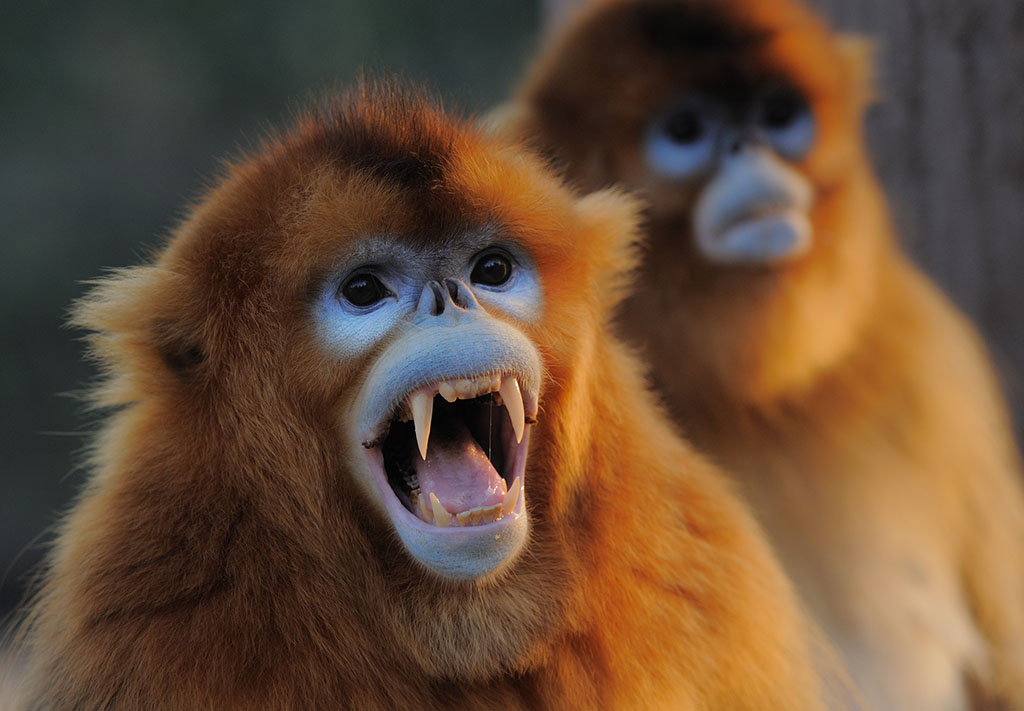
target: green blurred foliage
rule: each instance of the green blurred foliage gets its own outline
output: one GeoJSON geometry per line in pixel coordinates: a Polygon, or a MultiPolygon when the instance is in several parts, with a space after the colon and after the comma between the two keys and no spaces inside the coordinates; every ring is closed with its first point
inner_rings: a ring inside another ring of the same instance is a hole
{"type": "Polygon", "coordinates": [[[104,268],[136,263],[166,235],[221,159],[257,141],[268,128],[285,122],[293,109],[331,86],[350,82],[361,69],[396,71],[434,87],[453,109],[481,110],[506,95],[535,44],[538,3],[456,0],[443,3],[422,0],[243,2],[236,0],[115,1],[101,3],[17,0],[5,7],[0,25],[0,304],[2,311],[2,481],[0,498],[0,613],[20,599],[28,570],[39,560],[49,529],[83,482],[82,451],[94,426],[75,397],[96,373],[82,359],[79,335],[62,327],[68,306],[104,268]]]}

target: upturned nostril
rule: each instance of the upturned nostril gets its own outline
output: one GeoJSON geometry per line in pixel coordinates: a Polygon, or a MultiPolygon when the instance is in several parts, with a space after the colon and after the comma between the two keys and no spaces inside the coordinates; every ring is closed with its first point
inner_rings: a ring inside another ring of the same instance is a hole
{"type": "Polygon", "coordinates": [[[453,303],[462,308],[468,308],[468,300],[466,295],[457,280],[451,279],[445,279],[445,285],[453,303]]]}
{"type": "Polygon", "coordinates": [[[430,288],[434,296],[434,307],[431,315],[440,315],[444,313],[445,307],[445,297],[440,285],[436,282],[430,282],[430,288]]]}

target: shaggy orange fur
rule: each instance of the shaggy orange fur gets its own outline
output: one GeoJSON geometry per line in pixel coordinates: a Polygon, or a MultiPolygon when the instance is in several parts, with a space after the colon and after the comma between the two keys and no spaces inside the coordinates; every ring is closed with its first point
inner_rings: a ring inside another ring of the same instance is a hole
{"type": "Polygon", "coordinates": [[[92,331],[91,346],[108,373],[95,404],[118,409],[95,444],[91,483],[64,523],[29,626],[31,709],[614,709],[819,709],[806,632],[786,583],[757,529],[714,470],[674,435],[644,386],[639,365],[606,325],[635,263],[634,203],[613,192],[577,199],[522,150],[449,119],[419,99],[394,90],[366,88],[301,119],[296,129],[235,164],[199,202],[153,262],[105,278],[76,309],[75,323],[92,331]],[[525,482],[532,530],[524,551],[504,570],[476,581],[447,581],[411,559],[386,519],[352,480],[358,446],[339,432],[376,356],[342,360],[321,349],[310,325],[310,296],[334,260],[372,235],[389,235],[405,245],[444,249],[483,225],[495,226],[534,257],[541,275],[545,308],[540,324],[514,323],[541,351],[545,374],[525,482]]]}
{"type": "Polygon", "coordinates": [[[983,346],[970,324],[901,253],[892,235],[886,205],[866,156],[860,124],[872,87],[866,44],[832,35],[819,17],[790,0],[616,0],[591,4],[543,51],[513,103],[498,115],[506,130],[529,138],[562,165],[571,180],[588,191],[616,183],[647,197],[649,245],[635,292],[621,308],[621,330],[645,349],[654,380],[684,434],[736,476],[802,593],[836,643],[868,699],[883,709],[1024,708],[1024,513],[1019,460],[1004,404],[983,346]],[[642,139],[653,117],[692,90],[737,107],[764,87],[783,81],[806,96],[817,130],[811,150],[793,165],[813,184],[812,249],[790,264],[756,267],[713,264],[698,254],[690,222],[707,176],[675,181],[658,176],[644,161],[642,139]]]}

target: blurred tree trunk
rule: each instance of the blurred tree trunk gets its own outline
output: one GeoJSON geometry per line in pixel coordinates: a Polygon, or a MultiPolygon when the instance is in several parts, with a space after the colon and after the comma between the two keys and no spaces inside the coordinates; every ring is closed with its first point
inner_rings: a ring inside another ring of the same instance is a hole
{"type": "MultiPolygon", "coordinates": [[[[879,40],[878,73],[882,103],[870,112],[867,127],[870,145],[904,243],[917,260],[978,325],[992,349],[1015,409],[1018,433],[1024,433],[1024,191],[1024,0],[812,0],[838,30],[864,33],[879,40]]],[[[581,0],[542,0],[547,32],[558,26],[581,0]]]]}
{"type": "Polygon", "coordinates": [[[1024,142],[1024,1],[1010,0],[816,0],[836,28],[868,34],[879,40],[879,83],[882,102],[868,117],[868,135],[875,161],[890,198],[895,219],[908,249],[980,328],[993,351],[1001,375],[1014,404],[1018,433],[1024,433],[1022,377],[1024,362],[1024,142]]]}

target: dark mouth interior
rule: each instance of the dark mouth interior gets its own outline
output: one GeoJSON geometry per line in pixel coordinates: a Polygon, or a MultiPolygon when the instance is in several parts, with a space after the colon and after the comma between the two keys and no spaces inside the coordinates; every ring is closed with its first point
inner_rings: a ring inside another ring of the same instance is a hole
{"type": "MultiPolygon", "coordinates": [[[[445,425],[456,417],[464,423],[480,448],[487,456],[494,468],[504,480],[507,487],[512,484],[506,471],[505,428],[511,426],[504,406],[497,402],[494,393],[449,403],[437,394],[434,398],[430,442],[431,447],[436,442],[442,442],[450,428],[445,425]]],[[[389,431],[382,445],[384,467],[389,484],[399,500],[410,511],[414,511],[411,496],[413,489],[418,483],[414,463],[421,457],[417,444],[413,421],[402,422],[396,419],[391,422],[389,431]]]]}

